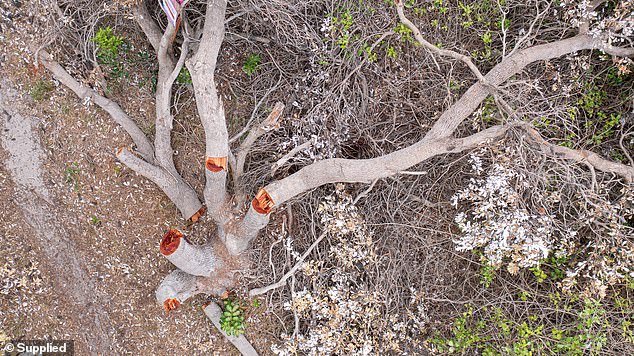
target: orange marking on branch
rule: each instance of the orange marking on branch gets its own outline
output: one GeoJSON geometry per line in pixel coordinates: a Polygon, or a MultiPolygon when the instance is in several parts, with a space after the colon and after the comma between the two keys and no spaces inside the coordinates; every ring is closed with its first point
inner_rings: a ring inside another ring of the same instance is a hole
{"type": "Polygon", "coordinates": [[[173,298],[171,299],[169,299],[165,300],[163,305],[165,310],[165,311],[169,312],[176,309],[180,306],[180,302],[177,299],[173,298]]]}
{"type": "Polygon", "coordinates": [[[275,205],[271,197],[266,191],[263,187],[255,197],[252,202],[252,207],[253,205],[254,210],[260,214],[269,214],[274,206],[275,205]]]}
{"type": "Polygon", "coordinates": [[[169,229],[163,238],[161,243],[160,248],[161,253],[165,256],[169,256],[176,251],[180,244],[180,239],[184,236],[181,232],[175,229],[169,229]]]}
{"type": "Polygon", "coordinates": [[[196,222],[205,214],[206,210],[207,210],[205,206],[202,206],[191,218],[190,216],[190,221],[194,223],[196,222]]]}
{"type": "Polygon", "coordinates": [[[206,157],[206,168],[210,171],[216,173],[226,169],[227,165],[227,157],[206,157]]]}
{"type": "Polygon", "coordinates": [[[124,151],[125,147],[122,147],[118,149],[116,155],[117,157],[124,151]]]}

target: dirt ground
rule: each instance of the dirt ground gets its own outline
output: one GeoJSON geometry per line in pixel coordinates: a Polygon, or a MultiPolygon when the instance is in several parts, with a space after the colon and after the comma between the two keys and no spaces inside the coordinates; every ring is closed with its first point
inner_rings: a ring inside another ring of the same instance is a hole
{"type": "MultiPolygon", "coordinates": [[[[85,106],[75,97],[33,66],[26,58],[33,39],[10,30],[5,16],[0,37],[0,181],[0,278],[0,342],[12,339],[73,339],[78,355],[150,354],[227,355],[236,353],[199,310],[206,300],[198,297],[168,315],[155,301],[154,292],[161,279],[174,267],[160,255],[158,246],[164,231],[171,226],[183,227],[183,222],[175,208],[157,187],[116,162],[114,154],[118,148],[131,143],[123,132],[100,110],[85,106]],[[43,98],[33,93],[39,86],[53,85],[43,98]]],[[[151,103],[151,97],[139,101],[133,115],[143,122],[153,115],[144,108],[151,103]]]]}

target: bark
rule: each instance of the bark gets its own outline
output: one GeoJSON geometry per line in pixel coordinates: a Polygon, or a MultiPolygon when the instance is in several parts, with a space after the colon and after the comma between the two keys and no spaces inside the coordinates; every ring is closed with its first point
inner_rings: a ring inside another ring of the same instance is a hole
{"type": "Polygon", "coordinates": [[[141,2],[134,10],[134,17],[136,21],[142,30],[145,34],[155,51],[158,51],[162,35],[161,30],[153,19],[148,10],[146,6],[145,1],[141,1],[141,2]]]}
{"type": "MultiPolygon", "coordinates": [[[[174,80],[170,81],[172,74],[175,70],[175,65],[171,54],[172,38],[175,33],[175,28],[169,23],[161,38],[157,55],[159,66],[156,91],[156,98],[155,151],[156,159],[160,165],[174,175],[179,175],[174,166],[173,155],[173,150],[171,144],[171,133],[173,126],[173,116],[171,112],[172,87],[174,80]]],[[[178,63],[182,66],[187,49],[187,42],[186,41],[181,49],[185,52],[181,54],[182,60],[178,63]]]]}
{"type": "Polygon", "coordinates": [[[199,245],[191,245],[188,240],[184,238],[182,234],[176,230],[170,230],[165,234],[161,244],[161,253],[173,264],[181,270],[191,275],[209,277],[215,272],[221,268],[223,264],[221,260],[216,254],[211,244],[199,245]]]}
{"type": "Polygon", "coordinates": [[[198,293],[198,288],[197,277],[186,273],[178,269],[176,269],[166,276],[162,281],[155,293],[157,301],[168,311],[175,309],[181,304],[198,293]]]}
{"type": "MultiPolygon", "coordinates": [[[[210,0],[207,5],[205,24],[202,37],[196,54],[186,63],[192,78],[198,112],[205,131],[206,157],[215,158],[225,158],[229,157],[228,135],[222,102],[218,94],[214,80],[214,72],[217,62],[217,58],[224,36],[224,25],[226,6],[226,0],[210,0]]],[[[207,169],[205,173],[206,177],[206,185],[204,191],[205,202],[210,212],[210,215],[217,225],[222,226],[228,219],[223,209],[226,197],[226,181],[227,173],[226,169],[216,172],[207,169]]]]}

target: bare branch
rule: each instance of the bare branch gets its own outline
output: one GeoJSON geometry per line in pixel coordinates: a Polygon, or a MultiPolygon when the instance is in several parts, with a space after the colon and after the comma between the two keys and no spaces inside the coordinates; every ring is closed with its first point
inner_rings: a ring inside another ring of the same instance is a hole
{"type": "Polygon", "coordinates": [[[121,108],[118,104],[107,98],[100,95],[92,89],[81,84],[66,71],[60,64],[53,60],[49,53],[43,49],[39,51],[40,63],[52,73],[54,77],[71,90],[81,99],[85,101],[91,101],[110,114],[113,120],[118,124],[129,134],[133,141],[139,154],[148,162],[154,163],[154,149],[148,139],[135,123],[121,108]]]}
{"type": "Polygon", "coordinates": [[[279,281],[273,284],[264,287],[258,288],[253,289],[249,291],[249,296],[252,297],[258,295],[264,294],[273,289],[279,288],[285,285],[287,279],[294,275],[295,272],[302,266],[305,259],[323,239],[326,235],[328,233],[324,231],[313,243],[300,257],[297,262],[285,275],[281,277],[279,281]]]}
{"type": "MultiPolygon", "coordinates": [[[[156,132],[155,139],[155,153],[158,163],[173,174],[178,175],[173,162],[173,150],[171,144],[171,131],[173,127],[173,116],[171,112],[172,86],[174,82],[169,80],[175,69],[172,53],[172,37],[176,31],[174,27],[169,23],[161,39],[157,53],[159,67],[156,91],[156,121],[155,128],[156,132]]],[[[185,53],[181,53],[181,57],[186,56],[186,51],[188,42],[186,41],[183,45],[182,49],[185,53]]]]}
{"type": "Polygon", "coordinates": [[[236,176],[240,177],[244,171],[244,165],[248,154],[255,141],[265,133],[276,127],[279,119],[285,107],[283,103],[277,102],[268,116],[261,124],[251,129],[245,140],[240,147],[236,154],[237,163],[236,168],[236,176]]]}
{"type": "Polygon", "coordinates": [[[599,39],[584,35],[579,35],[571,38],[551,43],[535,46],[520,50],[506,58],[485,75],[485,83],[479,82],[472,85],[463,96],[441,115],[425,137],[430,139],[450,136],[465,118],[473,113],[490,92],[490,87],[498,86],[514,75],[519,73],[528,65],[535,62],[560,57],[566,54],[586,49],[601,49],[611,54],[618,55],[630,54],[634,56],[634,49],[617,48],[609,45],[599,39]]]}
{"type": "Polygon", "coordinates": [[[287,162],[300,152],[308,148],[313,144],[313,140],[309,140],[294,148],[289,152],[281,158],[274,164],[272,165],[271,170],[271,175],[274,175],[277,170],[278,169],[287,162]]]}
{"type": "Polygon", "coordinates": [[[224,25],[226,6],[226,0],[212,0],[207,3],[205,23],[201,40],[196,54],[186,63],[191,75],[196,98],[197,109],[205,132],[206,154],[206,185],[204,191],[205,201],[210,211],[210,215],[218,225],[222,225],[227,219],[222,208],[225,201],[226,192],[225,188],[227,171],[226,164],[229,153],[228,133],[226,126],[223,104],[218,94],[214,80],[214,73],[218,55],[224,36],[224,25]],[[207,162],[225,162],[224,166],[207,163],[207,162]]]}
{"type": "Polygon", "coordinates": [[[587,150],[576,150],[550,143],[543,139],[539,132],[528,124],[524,124],[523,127],[527,134],[527,142],[538,146],[541,151],[545,154],[587,164],[592,171],[594,168],[606,172],[611,172],[620,176],[628,183],[634,182],[634,166],[629,166],[619,163],[607,160],[597,154],[587,150]]]}
{"type": "Polygon", "coordinates": [[[437,55],[448,57],[461,61],[466,64],[480,82],[486,82],[485,78],[475,64],[472,62],[470,57],[461,54],[454,51],[439,48],[425,40],[417,26],[412,23],[404,14],[404,5],[402,0],[395,0],[398,14],[400,21],[408,27],[412,32],[415,38],[421,45],[437,55]]]}

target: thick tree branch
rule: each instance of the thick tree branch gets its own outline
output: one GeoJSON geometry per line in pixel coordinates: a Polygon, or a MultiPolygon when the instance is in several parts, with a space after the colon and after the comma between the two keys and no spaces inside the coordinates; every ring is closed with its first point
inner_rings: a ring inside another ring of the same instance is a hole
{"type": "Polygon", "coordinates": [[[206,185],[204,191],[205,201],[210,212],[209,214],[221,228],[227,218],[222,208],[225,202],[227,169],[226,164],[229,153],[228,134],[226,126],[223,104],[218,94],[214,80],[214,74],[218,54],[223,41],[226,0],[210,0],[207,5],[203,34],[196,54],[186,63],[192,78],[198,112],[202,122],[205,133],[206,149],[206,185]]]}
{"type": "Polygon", "coordinates": [[[164,257],[165,257],[179,269],[191,275],[209,277],[222,266],[222,262],[215,252],[212,244],[200,245],[192,245],[178,230],[170,229],[164,236],[160,246],[160,250],[164,257]]]}
{"type": "Polygon", "coordinates": [[[139,128],[136,124],[121,108],[118,104],[107,98],[100,95],[92,89],[81,84],[74,78],[44,50],[39,50],[39,57],[40,63],[52,73],[54,77],[71,90],[81,99],[85,101],[91,101],[110,114],[113,120],[118,124],[129,134],[133,141],[139,154],[148,162],[154,163],[154,148],[144,133],[139,128]]]}
{"type": "MultiPolygon", "coordinates": [[[[171,113],[172,88],[173,82],[169,80],[175,69],[171,47],[172,47],[172,37],[176,31],[174,27],[169,23],[161,38],[157,55],[159,67],[156,91],[156,118],[155,153],[158,163],[173,174],[178,175],[173,162],[173,150],[171,144],[171,131],[173,127],[173,116],[171,113]]],[[[181,53],[181,57],[186,56],[187,46],[188,42],[186,40],[181,49],[186,53],[181,53]]]]}
{"type": "Polygon", "coordinates": [[[571,38],[551,43],[535,46],[521,50],[503,60],[484,76],[485,81],[473,84],[461,98],[443,113],[424,138],[430,139],[450,136],[461,123],[474,112],[489,93],[489,86],[498,86],[507,80],[512,76],[517,74],[530,64],[539,61],[551,59],[586,49],[600,49],[610,54],[621,56],[634,56],[634,49],[621,48],[610,46],[600,39],[584,35],[579,35],[571,38]]]}
{"type": "Polygon", "coordinates": [[[134,9],[134,17],[136,21],[142,30],[145,34],[155,51],[158,51],[162,35],[161,31],[159,27],[150,14],[147,8],[145,1],[141,1],[134,9]]]}
{"type": "Polygon", "coordinates": [[[175,309],[188,299],[199,293],[199,288],[198,280],[200,278],[184,272],[178,269],[176,269],[164,278],[154,294],[158,303],[162,305],[167,312],[175,309]]]}

